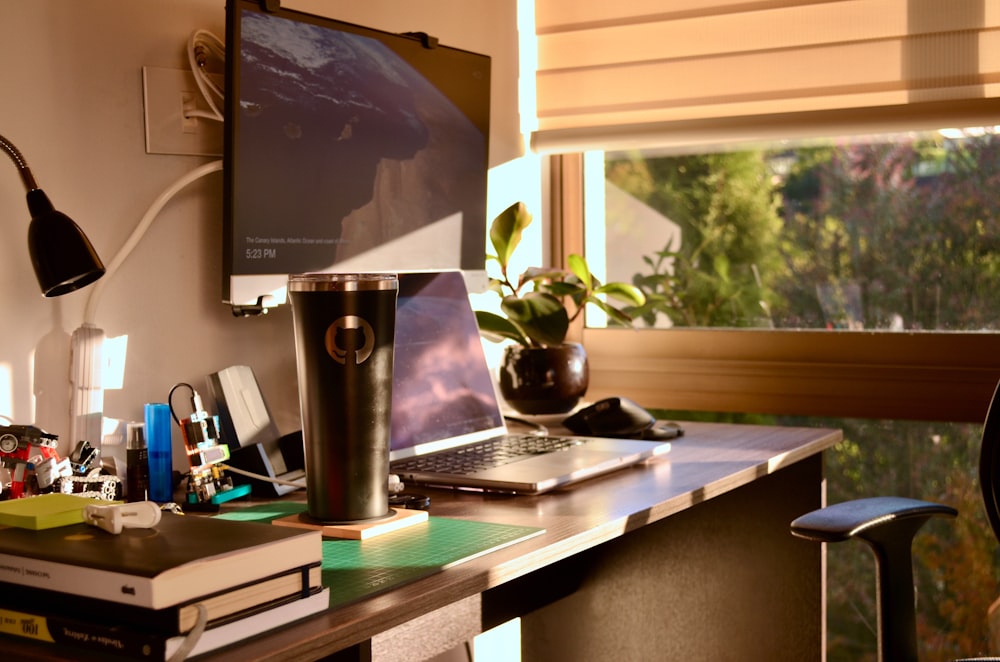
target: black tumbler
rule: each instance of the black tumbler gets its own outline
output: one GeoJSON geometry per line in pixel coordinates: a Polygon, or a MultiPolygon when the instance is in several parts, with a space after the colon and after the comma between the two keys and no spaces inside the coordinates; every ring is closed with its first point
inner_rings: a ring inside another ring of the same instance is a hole
{"type": "Polygon", "coordinates": [[[317,273],[289,275],[288,292],[293,312],[299,392],[307,479],[307,519],[325,523],[351,523],[391,516],[388,504],[388,476],[395,312],[398,284],[395,274],[341,274],[317,273]]]}

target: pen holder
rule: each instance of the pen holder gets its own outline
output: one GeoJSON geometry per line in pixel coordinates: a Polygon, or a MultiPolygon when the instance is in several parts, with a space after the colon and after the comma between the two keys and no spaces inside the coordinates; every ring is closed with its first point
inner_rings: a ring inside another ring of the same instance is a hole
{"type": "Polygon", "coordinates": [[[148,479],[149,500],[158,503],[173,502],[172,472],[171,416],[169,406],[164,403],[150,403],[145,405],[145,425],[149,472],[148,479]]]}

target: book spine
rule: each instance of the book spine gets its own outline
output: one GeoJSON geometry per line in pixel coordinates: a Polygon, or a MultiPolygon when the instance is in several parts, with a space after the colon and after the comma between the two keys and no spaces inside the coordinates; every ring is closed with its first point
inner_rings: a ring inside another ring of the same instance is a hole
{"type": "MultiPolygon", "coordinates": [[[[179,573],[163,572],[158,579],[143,576],[4,553],[0,553],[0,581],[36,588],[73,593],[78,596],[101,599],[139,607],[157,609],[196,599],[206,593],[231,589],[233,585],[226,573],[220,571],[220,564],[192,563],[180,569],[186,573],[182,582],[179,573]],[[158,581],[162,584],[158,594],[154,584],[158,581]]],[[[289,551],[285,558],[292,568],[316,563],[311,549],[300,547],[289,551]]],[[[265,567],[258,565],[245,577],[244,582],[259,581],[267,576],[265,567]]],[[[233,557],[249,568],[248,556],[233,557]]]]}
{"type": "MultiPolygon", "coordinates": [[[[36,588],[24,588],[0,582],[0,609],[10,609],[56,617],[79,618],[80,614],[99,615],[103,622],[117,624],[123,627],[133,627],[153,633],[172,636],[182,634],[193,626],[197,613],[191,602],[155,610],[94,598],[36,588]]],[[[321,584],[321,567],[318,563],[267,577],[255,583],[236,587],[231,591],[204,596],[197,601],[208,606],[209,626],[244,611],[244,607],[212,607],[212,602],[222,596],[288,577],[297,578],[295,590],[291,586],[283,587],[283,595],[267,594],[271,597],[266,600],[255,596],[250,598],[247,604],[251,607],[276,599],[290,596],[307,597],[312,594],[312,588],[321,584]]]]}
{"type": "Polygon", "coordinates": [[[63,646],[68,648],[153,660],[165,659],[169,637],[58,616],[47,616],[36,613],[0,608],[0,633],[14,637],[63,646]]]}
{"type": "Polygon", "coordinates": [[[152,608],[152,581],[148,578],[103,570],[7,554],[0,552],[0,580],[28,587],[61,591],[71,586],[74,594],[152,608]]]}
{"type": "MultiPolygon", "coordinates": [[[[78,619],[66,619],[15,610],[0,609],[0,638],[10,636],[51,646],[60,659],[75,659],[84,650],[124,656],[134,659],[149,660],[170,660],[182,647],[191,646],[187,656],[196,656],[261,634],[323,611],[329,606],[329,588],[316,588],[309,597],[289,598],[273,606],[253,610],[243,617],[205,630],[201,635],[189,641],[187,636],[168,636],[132,631],[125,628],[83,622],[78,619]]],[[[0,640],[0,652],[5,647],[0,640]]],[[[7,660],[9,655],[0,659],[7,660]]]]}

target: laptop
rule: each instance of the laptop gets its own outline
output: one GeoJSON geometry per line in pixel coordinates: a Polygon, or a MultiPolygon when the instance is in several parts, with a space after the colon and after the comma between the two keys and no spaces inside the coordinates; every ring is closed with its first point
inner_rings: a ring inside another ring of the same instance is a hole
{"type": "Polygon", "coordinates": [[[538,494],[644,461],[670,451],[670,442],[578,436],[519,434],[508,432],[485,355],[464,278],[460,271],[400,273],[396,316],[390,457],[390,471],[409,483],[531,494],[538,494]],[[519,447],[498,466],[483,466],[478,459],[483,449],[512,444],[519,447]]]}

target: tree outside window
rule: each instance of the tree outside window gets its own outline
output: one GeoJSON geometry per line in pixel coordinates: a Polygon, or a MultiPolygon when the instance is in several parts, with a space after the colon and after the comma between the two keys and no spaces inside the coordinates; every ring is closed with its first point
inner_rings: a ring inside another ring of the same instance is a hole
{"type": "MultiPolygon", "coordinates": [[[[936,331],[980,333],[997,331],[1000,317],[1000,138],[991,129],[895,137],[884,140],[849,140],[724,153],[660,155],[650,152],[605,154],[605,248],[609,278],[632,281],[647,293],[647,305],[631,311],[649,326],[762,329],[826,329],[833,333],[932,333],[936,331]],[[630,247],[626,255],[616,242],[630,247]]],[[[774,416],[766,421],[843,427],[846,441],[826,454],[829,502],[879,494],[895,494],[945,502],[961,510],[958,521],[932,522],[917,539],[914,556],[918,593],[918,632],[923,660],[942,660],[989,651],[988,611],[1000,592],[996,542],[986,522],[976,475],[981,425],[852,419],[823,420],[774,416]]],[[[829,546],[829,660],[875,660],[874,573],[869,551],[861,545],[829,546]]],[[[762,417],[670,411],[663,416],[761,421],[762,417]]]]}

